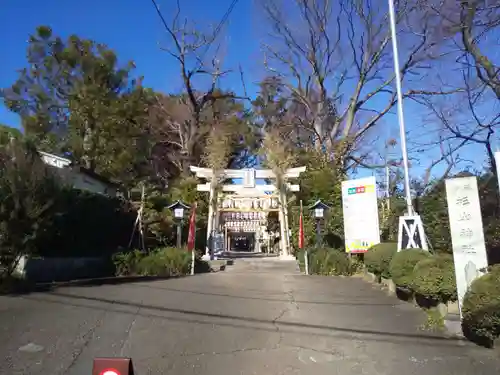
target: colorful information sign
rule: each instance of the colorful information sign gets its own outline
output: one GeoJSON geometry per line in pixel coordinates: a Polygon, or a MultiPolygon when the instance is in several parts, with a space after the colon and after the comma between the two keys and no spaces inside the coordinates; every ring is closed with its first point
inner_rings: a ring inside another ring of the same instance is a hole
{"type": "Polygon", "coordinates": [[[376,181],[375,177],[368,177],[359,179],[346,181],[342,182],[342,193],[344,222],[345,244],[346,252],[353,253],[364,253],[373,245],[380,243],[379,222],[377,196],[376,181]]]}

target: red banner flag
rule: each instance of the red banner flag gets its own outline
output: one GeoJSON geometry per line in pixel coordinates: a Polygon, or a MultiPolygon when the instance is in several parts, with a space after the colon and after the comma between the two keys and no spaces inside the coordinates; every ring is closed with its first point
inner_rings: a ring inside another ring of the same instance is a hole
{"type": "Polygon", "coordinates": [[[298,248],[300,249],[304,248],[305,243],[304,242],[304,237],[303,218],[302,207],[302,203],[301,201],[300,210],[299,225],[299,229],[298,248]]]}
{"type": "Polygon", "coordinates": [[[188,251],[192,251],[194,249],[195,243],[196,222],[196,213],[197,203],[195,202],[193,206],[189,221],[189,228],[187,245],[188,251]]]}

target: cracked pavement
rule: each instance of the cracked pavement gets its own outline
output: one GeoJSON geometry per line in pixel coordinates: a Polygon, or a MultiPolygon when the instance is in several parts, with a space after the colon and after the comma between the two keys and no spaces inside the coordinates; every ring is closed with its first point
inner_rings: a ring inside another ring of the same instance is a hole
{"type": "Polygon", "coordinates": [[[294,262],[251,258],[238,260],[224,272],[176,279],[115,285],[62,287],[50,292],[0,298],[0,374],[41,374],[91,375],[92,358],[99,356],[132,356],[137,374],[215,375],[254,374],[376,374],[393,375],[410,374],[429,375],[494,374],[500,371],[498,352],[480,348],[471,343],[418,329],[424,318],[418,309],[387,295],[376,287],[355,278],[340,278],[299,275],[294,262]]]}

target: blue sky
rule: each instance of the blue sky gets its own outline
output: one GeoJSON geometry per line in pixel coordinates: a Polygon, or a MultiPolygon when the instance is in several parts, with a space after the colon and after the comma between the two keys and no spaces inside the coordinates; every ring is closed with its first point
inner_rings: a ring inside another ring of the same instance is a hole
{"type": "MultiPolygon", "coordinates": [[[[0,28],[2,55],[0,62],[0,87],[8,87],[14,82],[17,76],[16,70],[26,65],[26,50],[28,36],[40,25],[48,25],[52,27],[55,34],[65,37],[74,34],[106,44],[116,51],[121,61],[135,60],[137,74],[145,76],[145,85],[161,91],[170,92],[179,90],[181,86],[178,77],[177,65],[167,53],[160,50],[159,45],[166,45],[168,41],[167,37],[154,8],[150,0],[87,0],[83,2],[54,0],[18,2],[7,0],[3,2],[0,14],[0,28]]],[[[220,41],[225,49],[224,58],[226,65],[237,68],[241,63],[248,86],[257,79],[259,41],[252,33],[252,0],[241,0],[236,6],[226,26],[220,41]]],[[[184,15],[205,25],[218,23],[230,4],[231,0],[206,1],[202,0],[182,0],[184,15]]],[[[19,126],[19,118],[0,105],[0,122],[13,126],[19,126]]],[[[171,18],[175,0],[157,0],[166,19],[171,18]]],[[[225,86],[240,91],[241,87],[239,75],[234,73],[234,79],[225,80],[225,86]]]]}
{"type": "MultiPolygon", "coordinates": [[[[82,2],[55,0],[17,2],[9,0],[4,0],[0,13],[0,35],[2,35],[0,67],[0,87],[9,87],[17,77],[16,71],[26,65],[25,56],[28,36],[40,25],[48,25],[52,27],[55,34],[64,38],[72,34],[104,43],[116,51],[121,61],[134,60],[137,66],[136,73],[145,77],[145,85],[164,92],[175,92],[181,89],[177,64],[167,53],[160,50],[159,45],[167,45],[168,38],[162,25],[150,0],[87,0],[82,2]]],[[[257,13],[254,0],[240,0],[232,13],[219,41],[222,45],[225,65],[235,69],[241,64],[249,96],[255,94],[257,88],[255,84],[264,74],[262,63],[263,59],[260,49],[260,38],[265,32],[257,13]]],[[[218,24],[232,0],[181,0],[183,15],[203,26],[218,24]]],[[[414,104],[405,102],[406,123],[409,130],[418,129],[422,119],[420,115],[421,110],[414,104]]],[[[392,137],[400,139],[394,107],[393,113],[384,119],[383,131],[382,138],[392,137]]],[[[0,123],[19,127],[19,118],[0,104],[0,123]]],[[[223,81],[224,87],[242,93],[240,74],[236,72],[223,81]]],[[[157,0],[166,19],[171,19],[175,8],[175,0],[157,0]]],[[[364,171],[361,175],[371,175],[371,171],[364,171]]]]}

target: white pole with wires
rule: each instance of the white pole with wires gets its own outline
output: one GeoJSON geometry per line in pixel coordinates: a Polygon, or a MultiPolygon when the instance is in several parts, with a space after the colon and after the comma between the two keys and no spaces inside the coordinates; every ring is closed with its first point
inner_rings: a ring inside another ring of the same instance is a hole
{"type": "Polygon", "coordinates": [[[401,78],[399,62],[396,27],[396,19],[393,0],[388,0],[389,8],[390,23],[393,52],[395,81],[397,93],[397,107],[400,135],[401,148],[402,154],[404,173],[404,181],[407,212],[405,216],[399,218],[398,243],[398,252],[404,249],[415,248],[428,249],[427,241],[424,230],[422,221],[419,215],[413,211],[410,184],[408,158],[408,154],[406,142],[406,134],[403,109],[403,97],[401,85],[401,78]]]}
{"type": "Polygon", "coordinates": [[[408,159],[408,155],[406,143],[406,135],[403,108],[403,98],[401,84],[401,80],[396,32],[396,26],[394,6],[393,0],[388,0],[389,4],[390,25],[392,41],[394,65],[394,69],[397,94],[397,108],[400,133],[400,138],[404,172],[404,180],[407,212],[407,216],[411,216],[413,213],[410,185],[408,159]]]}

